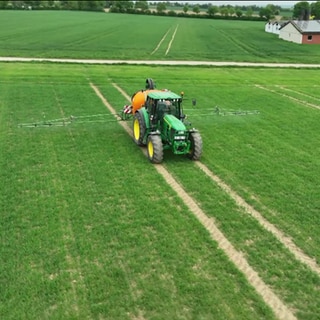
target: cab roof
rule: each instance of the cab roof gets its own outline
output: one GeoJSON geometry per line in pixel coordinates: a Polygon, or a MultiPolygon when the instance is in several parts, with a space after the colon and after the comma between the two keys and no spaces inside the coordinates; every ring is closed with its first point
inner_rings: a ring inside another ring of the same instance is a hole
{"type": "Polygon", "coordinates": [[[148,92],[148,97],[153,98],[151,99],[162,100],[168,100],[181,99],[181,96],[178,95],[170,91],[164,90],[162,91],[153,91],[149,93],[148,92]]]}

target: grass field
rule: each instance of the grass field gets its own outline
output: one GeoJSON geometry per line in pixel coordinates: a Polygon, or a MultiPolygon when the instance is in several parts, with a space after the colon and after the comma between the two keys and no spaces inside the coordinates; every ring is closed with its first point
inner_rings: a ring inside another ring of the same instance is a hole
{"type": "MultiPolygon", "coordinates": [[[[112,84],[117,84],[129,95],[142,88],[146,77],[153,77],[158,86],[185,92],[185,108],[193,125],[200,130],[204,141],[204,153],[201,162],[216,174],[266,219],[287,236],[308,256],[319,262],[319,191],[320,159],[318,122],[320,100],[317,70],[303,70],[224,68],[194,68],[131,66],[79,66],[75,65],[2,63],[1,67],[0,106],[0,197],[2,248],[0,264],[0,318],[5,319],[233,319],[275,319],[274,313],[261,297],[194,216],[186,204],[167,184],[109,112],[89,85],[94,83],[117,111],[128,101],[112,84]],[[72,116],[80,117],[99,114],[103,116],[61,127],[20,127],[19,124],[72,116]],[[259,110],[260,114],[243,116],[218,116],[213,112],[216,105],[225,110],[259,110]],[[197,108],[192,108],[190,101],[197,98],[197,108]]],[[[208,216],[212,218],[231,243],[246,259],[263,280],[284,302],[298,319],[317,319],[320,306],[319,275],[293,256],[290,250],[241,207],[194,163],[166,152],[164,166],[208,216]]]]}
{"type": "Polygon", "coordinates": [[[135,15],[77,12],[27,11],[0,11],[1,28],[0,33],[1,46],[0,51],[1,56],[51,57],[62,58],[121,59],[158,60],[192,60],[276,62],[318,63],[320,58],[319,45],[299,45],[281,40],[275,35],[264,32],[264,22],[233,21],[135,15]]]}
{"type": "MultiPolygon", "coordinates": [[[[310,69],[225,68],[144,66],[108,66],[42,63],[1,63],[0,91],[0,201],[2,245],[0,259],[0,319],[7,319],[270,319],[319,320],[320,300],[320,247],[319,228],[320,190],[319,185],[320,167],[319,128],[320,114],[319,71],[310,69]],[[147,77],[154,78],[158,87],[185,93],[185,112],[194,127],[200,130],[205,145],[201,162],[193,162],[166,151],[163,166],[153,166],[122,127],[131,124],[115,120],[112,109],[119,111],[128,101],[126,97],[143,88],[147,77]],[[244,110],[255,114],[218,116],[216,107],[225,112],[244,110]],[[51,122],[56,125],[35,127],[34,123],[51,122]],[[69,124],[60,119],[78,119],[69,124]],[[94,88],[108,101],[103,102],[94,88]],[[197,102],[196,107],[191,106],[194,98],[197,102]]],[[[282,41],[264,31],[264,25],[260,23],[75,12],[44,12],[0,11],[2,27],[0,31],[0,56],[57,57],[119,59],[176,59],[319,63],[318,46],[301,46],[282,41]]]]}

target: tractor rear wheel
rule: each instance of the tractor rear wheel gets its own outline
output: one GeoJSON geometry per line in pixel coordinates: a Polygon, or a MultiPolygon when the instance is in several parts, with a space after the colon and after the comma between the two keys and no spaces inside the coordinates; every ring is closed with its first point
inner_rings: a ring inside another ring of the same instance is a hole
{"type": "Polygon", "coordinates": [[[135,143],[140,146],[144,146],[145,144],[143,141],[146,130],[146,127],[145,120],[142,113],[141,114],[140,110],[137,110],[135,113],[133,123],[133,135],[135,143]]]}
{"type": "Polygon", "coordinates": [[[202,154],[202,145],[203,145],[201,136],[199,132],[193,132],[191,133],[190,134],[190,140],[191,144],[189,153],[186,155],[192,160],[199,160],[202,154]]]}
{"type": "Polygon", "coordinates": [[[147,142],[147,149],[148,159],[153,163],[161,163],[163,159],[163,146],[162,142],[161,137],[160,135],[149,135],[147,142]]]}

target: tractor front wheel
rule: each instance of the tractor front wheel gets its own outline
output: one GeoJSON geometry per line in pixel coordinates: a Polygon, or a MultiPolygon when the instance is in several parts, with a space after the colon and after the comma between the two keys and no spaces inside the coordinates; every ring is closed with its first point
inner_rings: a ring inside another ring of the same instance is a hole
{"type": "Polygon", "coordinates": [[[203,145],[201,136],[199,132],[191,132],[190,135],[190,140],[191,144],[189,153],[188,154],[189,159],[194,160],[199,160],[202,154],[202,145],[203,145]]]}
{"type": "Polygon", "coordinates": [[[148,159],[153,163],[161,163],[163,159],[163,146],[162,141],[160,135],[149,135],[147,142],[147,149],[148,159]]]}
{"type": "Polygon", "coordinates": [[[145,144],[143,141],[146,130],[146,126],[144,118],[142,113],[139,110],[135,112],[133,123],[133,137],[136,144],[140,146],[144,146],[145,144]]]}

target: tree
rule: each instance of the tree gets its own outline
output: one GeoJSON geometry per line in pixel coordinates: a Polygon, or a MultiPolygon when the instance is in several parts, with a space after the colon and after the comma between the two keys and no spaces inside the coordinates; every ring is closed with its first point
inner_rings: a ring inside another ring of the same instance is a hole
{"type": "Polygon", "coordinates": [[[196,4],[193,8],[193,12],[197,14],[201,13],[200,12],[200,7],[197,5],[196,4]]]}
{"type": "Polygon", "coordinates": [[[3,9],[7,7],[8,1],[0,1],[0,9],[3,9]]]}
{"type": "Polygon", "coordinates": [[[319,20],[320,18],[320,1],[318,1],[314,3],[311,3],[311,15],[312,15],[314,19],[319,20]]]}
{"type": "Polygon", "coordinates": [[[293,10],[293,18],[297,18],[299,20],[309,20],[310,12],[310,6],[308,2],[306,1],[302,1],[295,4],[293,10]]]}
{"type": "Polygon", "coordinates": [[[237,17],[240,18],[243,14],[243,12],[239,9],[237,9],[236,12],[235,11],[237,17]]]}
{"type": "Polygon", "coordinates": [[[266,18],[268,20],[273,16],[272,13],[271,9],[267,7],[263,7],[265,8],[261,8],[259,12],[259,16],[262,18],[266,18]]]}
{"type": "Polygon", "coordinates": [[[184,13],[187,13],[189,9],[188,5],[184,5],[183,10],[184,13]]]}
{"type": "Polygon", "coordinates": [[[276,6],[272,4],[269,4],[265,7],[269,9],[273,16],[274,15],[278,15],[279,13],[279,8],[276,6]]]}
{"type": "Polygon", "coordinates": [[[229,11],[227,7],[221,7],[220,10],[220,14],[223,16],[228,16],[229,15],[229,11]]]}
{"type": "Polygon", "coordinates": [[[131,9],[135,6],[134,5],[133,1],[128,0],[124,0],[120,1],[121,0],[117,0],[115,1],[111,1],[111,8],[114,9],[121,11],[119,12],[124,12],[129,9],[131,9]]]}
{"type": "Polygon", "coordinates": [[[231,6],[228,10],[230,15],[233,16],[235,13],[235,9],[232,7],[231,6]]]}
{"type": "MultiPolygon", "coordinates": [[[[101,11],[103,10],[104,2],[105,1],[98,0],[94,1],[90,0],[88,0],[83,2],[86,2],[86,9],[84,10],[95,11],[101,11]]],[[[78,1],[79,3],[82,1],[78,1]]]]}
{"type": "Polygon", "coordinates": [[[249,18],[250,17],[253,15],[253,11],[254,12],[252,7],[248,7],[246,14],[249,18]]]}
{"type": "Polygon", "coordinates": [[[135,9],[141,9],[143,11],[147,10],[149,8],[148,3],[147,1],[136,1],[135,4],[135,9]]]}
{"type": "Polygon", "coordinates": [[[157,6],[156,8],[159,13],[160,13],[166,10],[166,4],[163,2],[159,2],[158,1],[157,6]]]}
{"type": "Polygon", "coordinates": [[[207,11],[208,15],[213,16],[217,13],[219,12],[219,10],[217,6],[209,6],[208,10],[207,11]]]}

